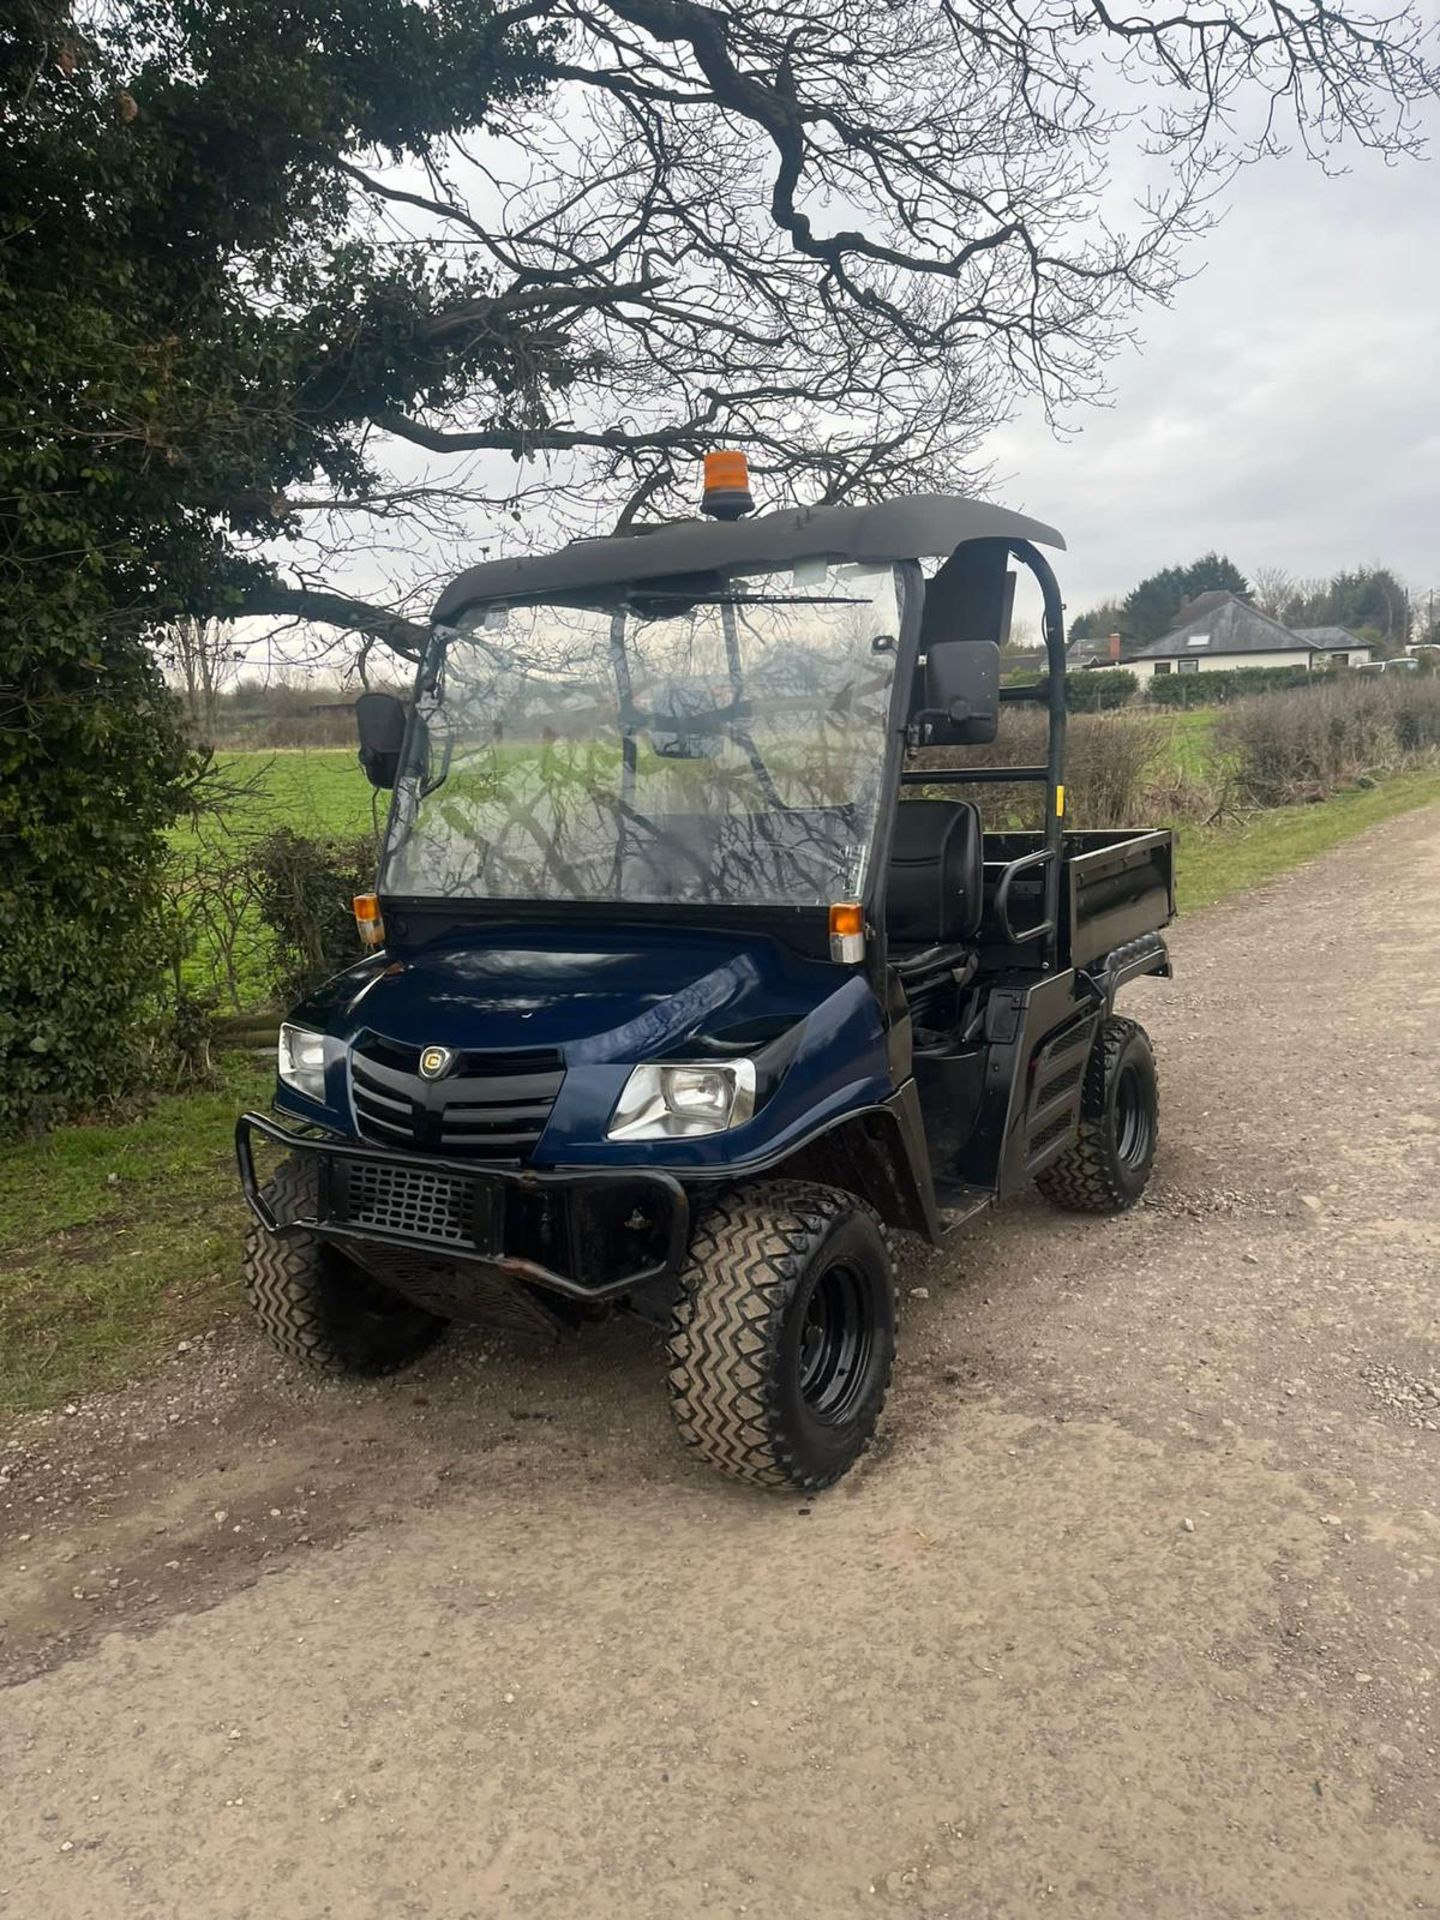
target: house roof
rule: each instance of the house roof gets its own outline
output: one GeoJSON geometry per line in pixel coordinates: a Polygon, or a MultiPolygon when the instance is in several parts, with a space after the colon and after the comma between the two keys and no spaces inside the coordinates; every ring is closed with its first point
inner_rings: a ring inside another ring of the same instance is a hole
{"type": "Polygon", "coordinates": [[[1127,650],[1127,659],[1196,658],[1220,654],[1256,654],[1316,650],[1317,643],[1291,631],[1231,593],[1216,593],[1202,595],[1185,621],[1163,637],[1144,646],[1127,650]]]}
{"type": "Polygon", "coordinates": [[[1371,644],[1342,627],[1334,625],[1292,630],[1294,638],[1324,650],[1367,649],[1371,644]]]}
{"type": "Polygon", "coordinates": [[[436,622],[452,622],[474,605],[492,599],[540,600],[550,595],[572,595],[617,584],[709,571],[756,570],[808,558],[879,562],[947,554],[963,543],[984,538],[1064,547],[1062,535],[1043,523],[990,504],[947,495],[930,494],[860,505],[790,508],[742,521],[690,520],[618,536],[576,541],[553,554],[493,560],[468,569],[446,587],[433,613],[436,622]]]}
{"type": "Polygon", "coordinates": [[[1236,597],[1230,590],[1217,589],[1205,591],[1183,602],[1179,609],[1180,624],[1185,624],[1205,613],[1212,611],[1226,601],[1236,597]]]}
{"type": "Polygon", "coordinates": [[[1100,636],[1074,639],[1068,643],[1066,653],[1067,665],[1078,666],[1094,660],[1106,665],[1119,664],[1120,654],[1126,654],[1130,651],[1128,642],[1120,635],[1120,651],[1112,658],[1112,641],[1116,636],[1112,634],[1105,634],[1100,636]]]}

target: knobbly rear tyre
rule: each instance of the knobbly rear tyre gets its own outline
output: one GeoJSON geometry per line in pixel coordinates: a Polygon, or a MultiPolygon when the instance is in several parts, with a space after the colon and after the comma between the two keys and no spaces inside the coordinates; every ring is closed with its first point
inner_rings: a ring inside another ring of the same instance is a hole
{"type": "Polygon", "coordinates": [[[699,1218],[673,1318],[668,1350],[672,1409],[681,1438],[721,1472],[751,1484],[813,1493],[838,1481],[871,1442],[888,1391],[895,1349],[895,1310],[890,1258],[883,1227],[871,1208],[844,1192],[806,1182],[773,1182],[741,1188],[715,1200],[699,1218]]]}
{"type": "Polygon", "coordinates": [[[1081,1120],[1077,1141],[1038,1175],[1035,1184],[1050,1201],[1065,1210],[1095,1214],[1118,1214],[1134,1206],[1147,1188],[1158,1140],[1159,1118],[1157,1077],[1153,1053],[1146,1031],[1132,1020],[1112,1016],[1102,1024],[1089,1057],[1082,1089],[1081,1120]]]}
{"type": "MultiPolygon", "coordinates": [[[[422,1355],[444,1332],[447,1320],[395,1294],[319,1235],[300,1230],[276,1236],[252,1221],[245,1240],[244,1267],[247,1294],[261,1328],[280,1352],[314,1370],[374,1377],[397,1371],[422,1355]]],[[[278,1218],[304,1213],[314,1204],[317,1171],[308,1156],[299,1155],[282,1162],[264,1193],[278,1218]]]]}

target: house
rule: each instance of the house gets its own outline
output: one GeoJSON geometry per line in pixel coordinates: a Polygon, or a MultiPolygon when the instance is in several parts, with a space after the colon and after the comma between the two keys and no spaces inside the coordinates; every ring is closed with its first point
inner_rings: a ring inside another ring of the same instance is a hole
{"type": "Polygon", "coordinates": [[[1122,658],[1122,642],[1120,634],[1113,634],[1106,638],[1087,638],[1073,640],[1067,649],[1066,664],[1068,672],[1088,668],[1108,668],[1118,666],[1122,658]]]}
{"type": "Polygon", "coordinates": [[[1124,649],[1121,663],[1144,684],[1158,675],[1255,668],[1303,667],[1311,670],[1369,662],[1373,648],[1339,627],[1291,631],[1231,592],[1215,591],[1201,594],[1183,608],[1181,621],[1174,630],[1152,643],[1124,649]]]}
{"type": "Polygon", "coordinates": [[[1338,625],[1292,630],[1296,639],[1309,642],[1324,652],[1326,659],[1315,664],[1350,666],[1370,663],[1374,656],[1374,648],[1353,633],[1338,625]]]}

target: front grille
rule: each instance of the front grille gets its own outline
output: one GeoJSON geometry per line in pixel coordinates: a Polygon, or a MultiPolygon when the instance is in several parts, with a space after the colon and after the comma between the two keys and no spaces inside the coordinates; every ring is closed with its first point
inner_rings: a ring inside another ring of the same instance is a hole
{"type": "Polygon", "coordinates": [[[338,1162],[343,1171],[343,1196],[338,1211],[346,1225],[455,1246],[471,1246],[475,1240],[472,1183],[467,1177],[378,1163],[338,1162]]]}
{"type": "Polygon", "coordinates": [[[482,1160],[522,1160],[529,1155],[543,1132],[563,1079],[563,1060],[556,1051],[539,1049],[459,1054],[444,1077],[430,1082],[419,1075],[420,1048],[399,1045],[370,1033],[358,1038],[351,1056],[351,1087],[357,1127],[364,1138],[397,1148],[482,1160]]]}

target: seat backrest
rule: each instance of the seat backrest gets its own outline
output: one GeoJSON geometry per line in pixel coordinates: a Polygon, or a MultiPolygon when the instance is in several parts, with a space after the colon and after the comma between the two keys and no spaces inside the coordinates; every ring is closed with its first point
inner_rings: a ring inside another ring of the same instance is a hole
{"type": "Polygon", "coordinates": [[[889,941],[899,949],[917,949],[969,940],[978,932],[983,906],[983,844],[980,814],[974,803],[932,799],[903,801],[897,807],[887,878],[886,928],[889,941]]]}
{"type": "Polygon", "coordinates": [[[686,901],[805,898],[810,889],[819,901],[835,888],[833,876],[849,863],[858,830],[853,806],[777,809],[767,812],[634,815],[627,824],[622,879],[622,893],[635,898],[686,901]]]}

